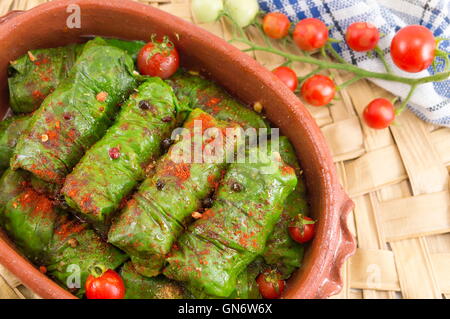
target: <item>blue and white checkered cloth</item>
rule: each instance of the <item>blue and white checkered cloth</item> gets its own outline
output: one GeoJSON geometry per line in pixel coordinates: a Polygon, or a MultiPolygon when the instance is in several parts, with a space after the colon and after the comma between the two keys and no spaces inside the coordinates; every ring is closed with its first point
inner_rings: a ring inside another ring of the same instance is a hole
{"type": "MultiPolygon", "coordinates": [[[[297,21],[309,17],[318,17],[329,26],[334,26],[330,32],[330,36],[339,40],[344,40],[346,28],[352,23],[359,21],[370,22],[378,27],[385,36],[380,39],[379,45],[383,51],[388,62],[393,66],[394,72],[400,75],[410,77],[422,77],[433,73],[432,67],[419,73],[406,73],[394,66],[389,53],[390,43],[396,31],[406,25],[419,24],[429,28],[436,37],[450,38],[450,0],[445,0],[258,0],[263,11],[278,11],[287,14],[292,21],[297,21]]],[[[408,106],[420,119],[439,125],[450,127],[450,80],[442,82],[426,84],[418,87],[408,106]]],[[[346,46],[345,41],[334,45],[343,58],[367,70],[384,72],[384,68],[380,60],[375,57],[370,58],[365,54],[352,51],[346,46]]],[[[372,80],[377,84],[396,95],[405,98],[409,90],[409,86],[397,83],[378,80],[372,80]]],[[[443,41],[439,47],[446,52],[450,52],[450,41],[443,41]]],[[[437,71],[443,71],[442,66],[437,71]]]]}

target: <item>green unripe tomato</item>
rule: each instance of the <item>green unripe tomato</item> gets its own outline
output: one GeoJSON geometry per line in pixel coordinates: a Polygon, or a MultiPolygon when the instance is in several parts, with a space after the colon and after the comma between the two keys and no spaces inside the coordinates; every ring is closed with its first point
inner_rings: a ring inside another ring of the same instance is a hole
{"type": "Polygon", "coordinates": [[[259,11],[259,6],[257,0],[225,0],[225,10],[236,22],[242,28],[247,26],[253,22],[255,18],[259,11]]]}
{"type": "Polygon", "coordinates": [[[223,9],[223,0],[192,0],[191,5],[192,12],[196,21],[196,22],[203,23],[212,22],[216,20],[223,9]]]}

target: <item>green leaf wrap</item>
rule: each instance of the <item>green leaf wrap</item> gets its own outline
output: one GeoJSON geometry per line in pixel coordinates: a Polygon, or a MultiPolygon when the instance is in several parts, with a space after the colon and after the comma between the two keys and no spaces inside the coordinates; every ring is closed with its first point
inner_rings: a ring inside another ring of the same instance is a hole
{"type": "Polygon", "coordinates": [[[187,290],[180,284],[161,275],[156,277],[145,277],[141,275],[135,270],[133,265],[131,262],[127,262],[121,269],[120,274],[124,282],[126,290],[125,299],[189,299],[191,297],[187,290]]]}
{"type": "Polygon", "coordinates": [[[63,81],[54,92],[47,97],[40,108],[33,114],[26,134],[20,137],[11,161],[11,168],[16,169],[21,168],[29,171],[44,181],[62,184],[64,178],[92,145],[101,138],[112,123],[115,115],[119,109],[117,104],[123,100],[135,85],[135,80],[132,75],[133,69],[133,61],[124,51],[107,45],[103,39],[96,38],[85,45],[83,52],[70,72],[68,78],[63,81]],[[104,100],[97,97],[101,93],[104,100]]]}
{"type": "Polygon", "coordinates": [[[105,38],[106,43],[111,46],[121,49],[125,51],[131,56],[135,62],[140,51],[146,43],[143,41],[129,41],[111,38],[105,38]]]}
{"type": "Polygon", "coordinates": [[[269,238],[263,256],[267,264],[274,265],[281,272],[284,278],[288,278],[295,269],[301,266],[304,246],[294,241],[290,236],[288,228],[292,220],[299,214],[308,215],[308,208],[305,185],[302,176],[302,172],[293,147],[287,138],[283,136],[279,138],[279,147],[281,156],[284,161],[294,169],[298,178],[298,182],[296,187],[286,200],[282,214],[272,234],[269,238]]]}
{"type": "Polygon", "coordinates": [[[247,269],[240,273],[237,279],[235,291],[231,294],[230,298],[239,299],[262,299],[259,289],[259,287],[256,281],[257,276],[262,272],[264,266],[262,261],[258,258],[250,264],[247,269]]]}
{"type": "Polygon", "coordinates": [[[150,78],[144,82],[122,107],[121,111],[114,125],[107,132],[104,137],[89,150],[71,173],[67,177],[62,191],[69,206],[80,212],[82,218],[90,222],[101,231],[106,232],[113,212],[117,210],[121,202],[145,177],[145,170],[147,166],[161,155],[161,143],[163,139],[169,138],[177,123],[176,118],[180,106],[171,88],[159,78],[150,78]],[[109,152],[113,148],[120,149],[120,157],[116,159],[111,158],[109,152]],[[147,101],[148,108],[142,109],[139,104],[143,101],[147,101]]]}
{"type": "Polygon", "coordinates": [[[69,288],[79,288],[76,295],[80,296],[84,293],[86,280],[90,272],[90,268],[97,264],[101,264],[107,269],[115,269],[125,262],[128,258],[126,255],[115,247],[102,240],[86,223],[82,223],[77,220],[71,219],[66,215],[64,215],[58,220],[49,250],[50,260],[46,265],[48,274],[59,281],[63,285],[69,288]],[[81,279],[77,283],[77,277],[81,279]]]}
{"type": "Polygon", "coordinates": [[[257,148],[249,150],[258,152],[259,160],[255,163],[232,163],[217,193],[213,206],[203,214],[202,218],[190,225],[188,231],[181,236],[167,261],[169,265],[165,268],[164,273],[167,277],[180,281],[186,282],[187,286],[214,296],[227,297],[235,291],[238,276],[255,258],[263,252],[268,238],[279,218],[283,208],[284,201],[296,186],[297,180],[293,169],[284,164],[279,154],[274,152],[270,156],[257,148]],[[240,185],[241,190],[236,192],[236,185],[240,185]]]}
{"type": "MultiPolygon", "coordinates": [[[[31,54],[26,54],[11,63],[9,70],[10,75],[8,79],[10,98],[10,106],[15,113],[26,113],[31,112],[37,109],[45,98],[56,89],[60,82],[66,78],[84,48],[84,44],[76,44],[63,47],[33,50],[30,51],[31,54]],[[32,57],[36,61],[31,61],[32,57]]],[[[106,43],[111,46],[124,50],[135,60],[140,50],[146,43],[142,41],[126,41],[115,39],[105,39],[106,43]]]]}
{"type": "Polygon", "coordinates": [[[25,256],[38,265],[46,266],[49,274],[65,286],[69,276],[74,274],[74,268],[67,268],[71,265],[78,265],[80,284],[79,296],[84,292],[84,284],[91,266],[100,262],[108,268],[114,269],[121,265],[128,257],[116,248],[102,240],[93,230],[89,229],[89,225],[70,218],[68,214],[60,210],[46,197],[33,190],[30,186],[28,173],[23,171],[15,171],[8,169],[0,179],[0,224],[25,256]]]}
{"type": "MultiPolygon", "coordinates": [[[[129,202],[118,219],[113,223],[109,232],[108,241],[127,252],[130,256],[137,271],[146,276],[154,276],[159,274],[164,262],[166,254],[170,251],[172,245],[184,229],[187,219],[192,213],[201,207],[201,200],[209,195],[217,185],[222,172],[226,167],[226,163],[222,161],[218,163],[184,161],[174,162],[177,152],[185,147],[193,148],[196,141],[190,138],[183,138],[169,149],[168,153],[157,162],[154,175],[144,181],[137,192],[129,202]],[[158,189],[158,184],[163,186],[158,189]]],[[[220,133],[224,136],[223,130],[230,124],[215,120],[212,116],[196,108],[183,125],[192,136],[194,121],[201,121],[203,129],[218,128],[220,133]]]]}
{"type": "Polygon", "coordinates": [[[235,123],[244,128],[265,128],[270,129],[270,125],[263,117],[239,102],[220,87],[212,82],[198,75],[187,73],[189,72],[180,71],[166,81],[173,87],[173,88],[179,100],[192,108],[200,108],[212,115],[217,119],[235,123]]]}
{"type": "Polygon", "coordinates": [[[52,236],[55,216],[52,203],[46,198],[33,191],[29,186],[29,174],[24,171],[15,171],[8,169],[0,179],[0,224],[23,253],[34,262],[45,261],[45,253],[52,236]]]}
{"type": "Polygon", "coordinates": [[[53,235],[53,231],[57,217],[57,210],[49,199],[44,196],[39,194],[32,189],[28,188],[6,204],[2,219],[2,225],[8,234],[14,242],[29,259],[35,263],[45,263],[48,258],[48,248],[53,235]]]}
{"type": "Polygon", "coordinates": [[[30,118],[29,114],[24,116],[16,116],[8,118],[0,122],[0,174],[9,167],[10,159],[12,156],[15,147],[20,136],[25,130],[28,126],[30,118]]]}
{"type": "Polygon", "coordinates": [[[256,281],[257,276],[266,268],[269,267],[263,262],[262,258],[258,257],[243,271],[239,274],[236,281],[236,285],[235,289],[231,295],[227,297],[220,297],[206,294],[204,291],[198,290],[190,286],[190,291],[195,299],[221,299],[225,298],[230,299],[262,299],[259,289],[259,287],[256,281]]]}
{"type": "Polygon", "coordinates": [[[33,175],[30,178],[30,182],[33,189],[39,193],[39,194],[44,195],[54,200],[55,200],[56,198],[61,205],[61,195],[60,193],[61,189],[61,185],[48,182],[42,180],[33,175]]]}
{"type": "Polygon", "coordinates": [[[58,86],[61,81],[67,77],[82,49],[79,45],[71,45],[63,47],[33,50],[12,62],[9,68],[9,72],[11,75],[8,79],[9,90],[10,94],[10,106],[13,111],[17,113],[26,113],[31,112],[37,109],[45,98],[58,86]]]}
{"type": "Polygon", "coordinates": [[[10,169],[7,169],[0,178],[0,217],[4,209],[8,202],[21,193],[28,185],[28,179],[29,173],[22,171],[14,171],[10,169]]]}

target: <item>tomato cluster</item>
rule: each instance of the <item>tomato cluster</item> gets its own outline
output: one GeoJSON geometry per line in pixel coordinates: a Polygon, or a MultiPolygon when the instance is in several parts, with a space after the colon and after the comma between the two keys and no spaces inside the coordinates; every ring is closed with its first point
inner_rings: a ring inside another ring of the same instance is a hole
{"type": "MultiPolygon", "coordinates": [[[[415,73],[426,69],[434,62],[437,47],[435,39],[431,31],[422,26],[412,25],[403,28],[397,32],[391,43],[390,52],[392,60],[397,67],[403,71],[415,73]]],[[[308,52],[323,50],[330,40],[328,27],[320,20],[315,18],[307,18],[298,22],[293,29],[292,36],[294,43],[302,50],[308,52]]],[[[317,74],[305,79],[301,79],[300,93],[304,100],[314,106],[322,106],[330,104],[339,88],[330,77],[317,74]]],[[[345,39],[349,48],[358,52],[368,52],[376,49],[377,54],[382,54],[378,46],[380,38],[380,33],[377,27],[367,22],[356,22],[349,25],[346,31],[345,39]]],[[[395,109],[393,103],[385,99],[375,99],[366,106],[363,115],[364,122],[371,128],[380,129],[388,127],[395,120],[395,109]]],[[[263,29],[266,35],[274,39],[280,39],[286,37],[289,33],[291,25],[287,16],[277,11],[266,15],[263,21],[263,29]]],[[[296,92],[299,80],[294,70],[286,66],[282,66],[273,70],[274,75],[278,77],[291,91],[296,92]]]]}

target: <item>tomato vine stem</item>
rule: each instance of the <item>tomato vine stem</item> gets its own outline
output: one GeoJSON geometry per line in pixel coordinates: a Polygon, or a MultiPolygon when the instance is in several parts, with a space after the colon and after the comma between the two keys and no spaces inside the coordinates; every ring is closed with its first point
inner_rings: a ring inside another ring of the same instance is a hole
{"type": "MultiPolygon", "coordinates": [[[[377,46],[373,51],[383,64],[386,71],[385,73],[366,70],[346,61],[335,49],[331,44],[341,41],[333,39],[329,39],[328,43],[319,51],[325,59],[319,59],[314,57],[306,51],[301,50],[299,55],[283,51],[274,47],[264,32],[261,24],[256,17],[252,25],[260,32],[266,46],[257,45],[246,38],[244,29],[239,27],[233,17],[225,12],[221,14],[229,19],[234,27],[233,34],[233,38],[228,42],[240,42],[249,46],[241,51],[246,52],[251,52],[260,51],[274,54],[284,58],[286,61],[281,65],[285,66],[296,62],[300,62],[318,66],[305,76],[297,77],[300,85],[308,78],[326,69],[343,70],[354,74],[355,76],[349,80],[337,86],[337,90],[341,90],[359,80],[366,78],[377,79],[406,84],[410,86],[410,90],[407,96],[403,99],[401,104],[395,111],[396,115],[400,114],[405,109],[415,90],[419,85],[431,82],[438,82],[446,80],[450,77],[450,64],[449,53],[436,49],[436,56],[444,60],[444,71],[420,78],[412,78],[396,75],[387,61],[382,50],[377,46]],[[236,28],[239,32],[239,37],[236,36],[236,28]],[[328,53],[334,60],[329,59],[328,53]]],[[[282,44],[292,43],[292,39],[288,38],[283,38],[282,44]]],[[[442,39],[437,39],[437,47],[439,43],[442,39]]],[[[432,66],[436,68],[436,59],[432,66]]],[[[367,54],[373,54],[370,50],[367,54]]]]}
{"type": "MultiPolygon", "coordinates": [[[[358,67],[345,61],[340,57],[338,62],[328,61],[315,58],[311,56],[304,56],[288,53],[272,47],[263,47],[255,44],[247,39],[239,38],[231,39],[231,42],[240,42],[250,46],[246,51],[261,51],[275,54],[285,58],[292,62],[301,62],[316,65],[324,69],[332,69],[348,71],[363,78],[368,78],[379,79],[406,84],[415,87],[421,84],[432,82],[437,82],[445,80],[450,77],[450,71],[442,72],[432,75],[420,78],[411,78],[399,76],[400,75],[386,73],[369,71],[358,67]]],[[[334,50],[331,50],[333,57],[337,58],[333,53],[334,50]]]]}
{"type": "Polygon", "coordinates": [[[413,84],[411,87],[409,92],[405,99],[402,102],[400,106],[395,110],[395,114],[398,115],[402,113],[406,107],[415,90],[417,85],[413,84]]]}
{"type": "Polygon", "coordinates": [[[384,53],[380,47],[378,46],[376,46],[374,50],[376,53],[378,57],[382,62],[385,68],[388,73],[392,74],[393,72],[390,66],[387,62],[385,58],[384,53]]]}

